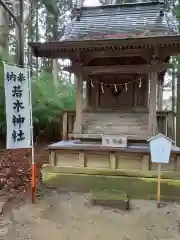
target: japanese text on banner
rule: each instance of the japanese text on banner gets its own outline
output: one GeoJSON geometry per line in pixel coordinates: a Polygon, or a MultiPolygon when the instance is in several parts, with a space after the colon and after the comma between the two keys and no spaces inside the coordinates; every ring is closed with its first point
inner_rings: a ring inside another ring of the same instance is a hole
{"type": "Polygon", "coordinates": [[[22,68],[15,66],[4,64],[4,85],[5,89],[6,111],[7,133],[7,149],[24,148],[29,148],[31,144],[31,123],[30,121],[31,117],[31,113],[29,85],[29,78],[28,69],[22,68]]]}

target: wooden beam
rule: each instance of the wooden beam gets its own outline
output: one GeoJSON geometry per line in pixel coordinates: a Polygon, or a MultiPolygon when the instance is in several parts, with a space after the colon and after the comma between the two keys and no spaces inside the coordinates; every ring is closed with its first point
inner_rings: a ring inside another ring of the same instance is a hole
{"type": "Polygon", "coordinates": [[[159,50],[159,54],[162,60],[163,59],[164,59],[170,56],[177,56],[180,52],[180,46],[176,45],[178,46],[174,45],[176,46],[170,45],[172,46],[168,46],[160,47],[159,50]]]}
{"type": "Polygon", "coordinates": [[[173,66],[170,64],[165,63],[161,63],[154,66],[146,64],[138,65],[124,65],[106,66],[86,66],[82,67],[82,70],[85,74],[90,75],[98,75],[112,73],[116,74],[121,73],[142,73],[157,72],[161,72],[167,69],[167,68],[171,68],[173,66]]]}
{"type": "MultiPolygon", "coordinates": [[[[102,140],[102,134],[90,134],[86,133],[88,134],[84,134],[72,133],[74,134],[69,134],[69,138],[82,139],[95,139],[102,140]]],[[[127,139],[130,140],[144,140],[144,141],[148,139],[151,136],[149,135],[126,135],[127,139]]]]}
{"type": "Polygon", "coordinates": [[[137,49],[126,49],[118,50],[108,51],[104,50],[100,51],[88,51],[82,52],[82,54],[81,55],[84,63],[87,64],[93,59],[96,58],[103,58],[120,57],[128,57],[139,56],[147,60],[147,61],[150,60],[152,53],[151,49],[148,48],[144,49],[139,48],[137,49]]]}
{"type": "MultiPolygon", "coordinates": [[[[61,41],[41,43],[28,43],[32,49],[35,56],[39,57],[62,58],[69,58],[70,53],[73,53],[79,51],[83,52],[87,49],[89,51],[111,50],[129,48],[151,48],[153,44],[161,48],[162,52],[166,52],[171,46],[175,49],[174,53],[177,55],[180,51],[180,38],[179,34],[174,36],[163,36],[149,37],[151,36],[145,37],[137,37],[126,39],[128,38],[118,39],[105,39],[99,40],[95,39],[78,41],[61,41]]],[[[169,57],[173,54],[169,53],[169,57]]]]}
{"type": "Polygon", "coordinates": [[[157,91],[156,92],[157,84],[157,72],[151,72],[153,73],[149,73],[150,85],[150,90],[149,107],[149,121],[148,126],[149,134],[152,136],[156,135],[157,124],[156,111],[156,107],[157,91]]]}

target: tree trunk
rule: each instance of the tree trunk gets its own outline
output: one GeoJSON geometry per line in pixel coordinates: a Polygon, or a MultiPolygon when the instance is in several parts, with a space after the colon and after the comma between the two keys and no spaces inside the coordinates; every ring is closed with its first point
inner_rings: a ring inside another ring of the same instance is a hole
{"type": "MultiPolygon", "coordinates": [[[[15,47],[16,45],[15,50],[16,61],[18,64],[19,58],[19,50],[18,52],[19,48],[19,29],[16,23],[15,26],[15,47]]],[[[18,8],[17,3],[16,1],[12,1],[13,11],[16,16],[17,16],[18,8]]]]}
{"type": "Polygon", "coordinates": [[[177,101],[176,105],[177,103],[176,108],[176,144],[179,148],[180,146],[180,76],[178,73],[177,80],[177,101]]]}
{"type": "MultiPolygon", "coordinates": [[[[40,41],[39,40],[39,13],[38,15],[39,11],[38,2],[37,0],[36,11],[35,15],[36,21],[36,42],[40,41]]],[[[36,57],[36,79],[38,79],[38,69],[39,71],[38,67],[39,69],[39,64],[38,57],[36,57]]]]}
{"type": "Polygon", "coordinates": [[[53,82],[55,89],[59,89],[57,88],[59,84],[59,72],[58,63],[58,59],[53,59],[52,66],[53,64],[53,71],[52,69],[53,77],[53,82]]]}
{"type": "Polygon", "coordinates": [[[8,20],[9,21],[7,12],[1,7],[0,8],[0,55],[2,56],[6,54],[8,54],[8,40],[9,28],[7,22],[8,24],[8,20]]]}

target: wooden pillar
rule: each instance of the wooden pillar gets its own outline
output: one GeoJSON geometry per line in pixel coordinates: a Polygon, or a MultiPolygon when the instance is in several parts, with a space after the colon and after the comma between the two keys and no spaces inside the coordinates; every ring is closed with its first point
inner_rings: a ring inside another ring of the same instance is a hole
{"type": "Polygon", "coordinates": [[[68,116],[68,133],[72,134],[73,132],[73,116],[74,115],[70,114],[68,116]]]}
{"type": "Polygon", "coordinates": [[[68,138],[68,112],[67,111],[63,113],[63,139],[65,142],[68,138]]]}
{"type": "Polygon", "coordinates": [[[174,116],[173,112],[168,112],[167,119],[167,135],[170,139],[175,140],[174,127],[174,116]]]}
{"type": "Polygon", "coordinates": [[[95,89],[96,93],[95,98],[96,96],[96,103],[95,101],[96,105],[96,109],[99,109],[100,105],[100,86],[98,82],[97,85],[95,89]]]}
{"type": "Polygon", "coordinates": [[[76,114],[75,129],[75,133],[77,133],[81,134],[82,132],[82,119],[83,103],[83,80],[82,73],[78,73],[75,78],[76,84],[76,114]]]}
{"type": "Polygon", "coordinates": [[[90,108],[90,99],[91,89],[90,80],[89,82],[88,78],[86,78],[86,101],[85,108],[88,109],[90,108]]]}
{"type": "Polygon", "coordinates": [[[134,98],[133,101],[133,105],[135,108],[138,104],[138,92],[139,88],[138,90],[137,85],[135,82],[133,85],[134,98]]]}
{"type": "Polygon", "coordinates": [[[150,85],[150,89],[149,106],[149,120],[148,129],[150,136],[152,136],[156,135],[157,122],[156,115],[156,105],[157,93],[156,89],[157,85],[157,72],[151,72],[150,74],[149,72],[150,85]]]}
{"type": "Polygon", "coordinates": [[[158,85],[157,98],[157,109],[158,111],[162,111],[163,105],[163,83],[160,81],[158,81],[158,85]]]}

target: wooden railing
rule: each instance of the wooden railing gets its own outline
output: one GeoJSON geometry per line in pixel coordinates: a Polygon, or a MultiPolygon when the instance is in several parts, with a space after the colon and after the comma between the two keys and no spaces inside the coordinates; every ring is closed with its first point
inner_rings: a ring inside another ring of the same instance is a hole
{"type": "Polygon", "coordinates": [[[174,140],[175,140],[175,120],[176,114],[171,111],[158,111],[157,114],[157,120],[158,132],[163,134],[174,140]]]}
{"type": "MultiPolygon", "coordinates": [[[[174,140],[175,138],[175,113],[174,113],[171,111],[158,111],[157,114],[157,120],[158,132],[163,134],[174,140]]],[[[63,132],[62,134],[63,140],[67,140],[69,139],[68,135],[73,133],[73,130],[76,116],[76,112],[74,111],[64,111],[63,114],[63,132]]]]}
{"type": "Polygon", "coordinates": [[[75,111],[67,110],[68,111],[64,111],[63,114],[63,129],[62,133],[63,131],[62,136],[63,140],[68,140],[68,135],[72,133],[73,133],[74,123],[75,123],[76,113],[75,111]]]}

